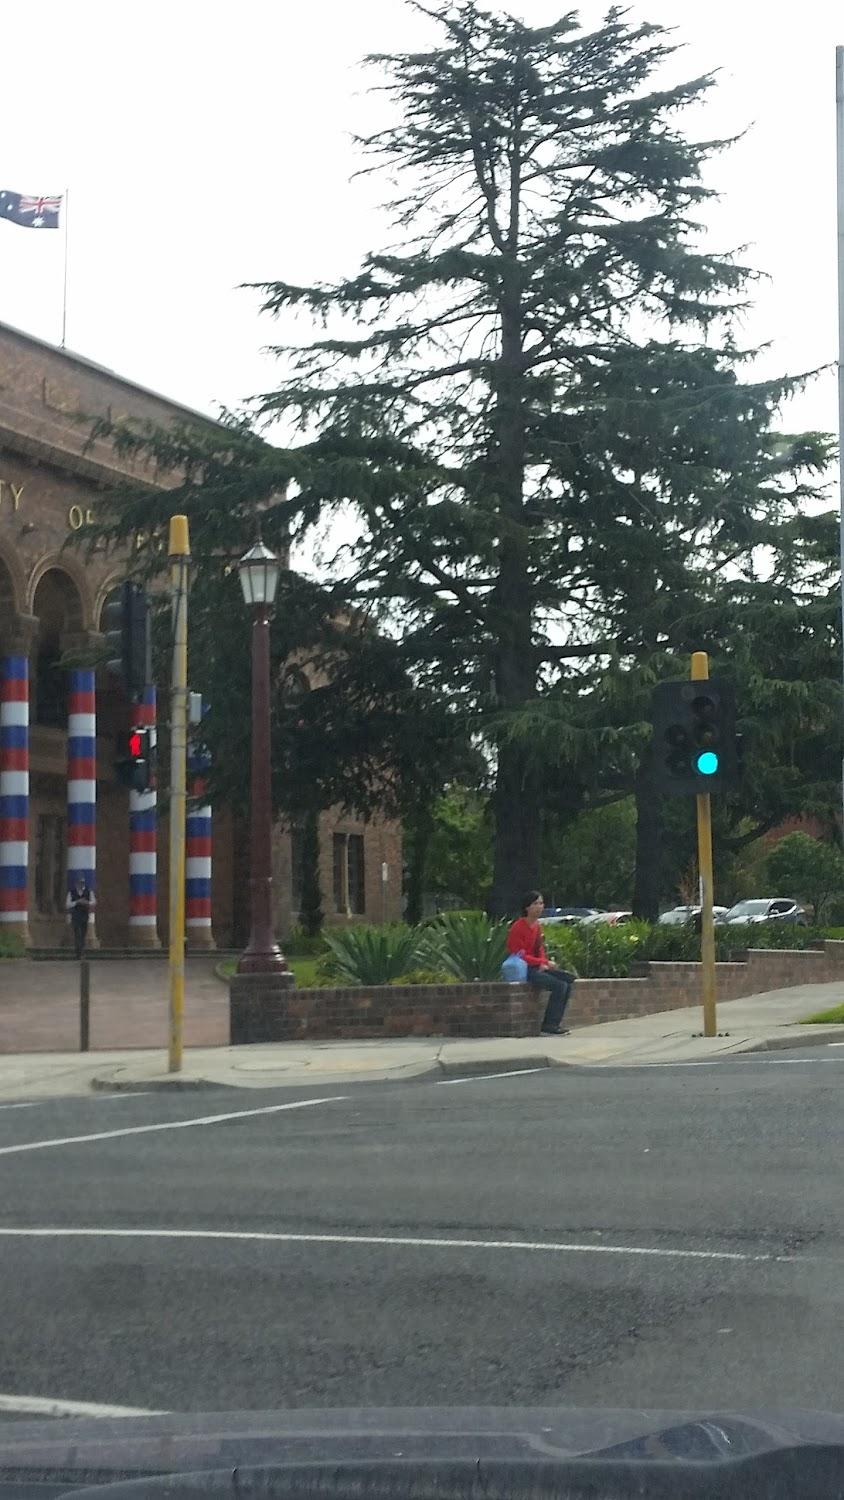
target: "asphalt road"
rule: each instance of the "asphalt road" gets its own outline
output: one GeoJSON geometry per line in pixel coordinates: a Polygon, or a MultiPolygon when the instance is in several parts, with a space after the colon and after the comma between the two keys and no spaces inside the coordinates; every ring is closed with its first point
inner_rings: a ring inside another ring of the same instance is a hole
{"type": "Polygon", "coordinates": [[[36,1397],[156,1410],[221,1410],[306,1406],[549,1404],[654,1407],[793,1405],[841,1410],[840,1363],[844,1329],[844,1205],[840,1168],[844,1129],[844,1049],[814,1047],[805,1054],[771,1054],[702,1065],[634,1069],[548,1070],[506,1077],[265,1092],[218,1090],[176,1095],[102,1096],[0,1109],[0,1397],[36,1397]]]}

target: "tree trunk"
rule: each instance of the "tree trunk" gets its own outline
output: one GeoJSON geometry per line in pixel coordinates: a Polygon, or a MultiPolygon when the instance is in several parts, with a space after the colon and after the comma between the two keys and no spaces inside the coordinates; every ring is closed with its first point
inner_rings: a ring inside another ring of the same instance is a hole
{"type": "Polygon", "coordinates": [[[539,775],[530,764],[523,746],[507,743],[499,746],[496,782],[492,802],[496,831],[493,882],[489,903],[489,913],[493,918],[514,917],[520,913],[524,894],[538,885],[538,872],[540,822],[539,813],[539,775]]]}
{"type": "Polygon", "coordinates": [[[651,750],[647,750],[643,756],[635,780],[635,794],[637,815],[636,832],[635,873],[633,904],[634,916],[654,922],[659,914],[662,880],[662,850],[660,817],[661,799],[653,786],[651,750]]]}
{"type": "MultiPolygon", "coordinates": [[[[502,534],[491,618],[496,622],[497,646],[495,672],[499,711],[515,715],[535,696],[537,687],[533,639],[534,608],[530,576],[530,533],[524,514],[525,439],[527,393],[523,344],[521,272],[517,257],[520,184],[518,154],[514,151],[511,173],[511,210],[507,249],[503,259],[501,293],[501,352],[495,377],[494,466],[488,481],[498,494],[502,534]]],[[[494,875],[488,910],[494,918],[518,914],[525,891],[537,884],[540,835],[539,776],[528,744],[499,736],[497,773],[492,803],[495,826],[494,875]]]]}
{"type": "Polygon", "coordinates": [[[433,817],[431,804],[427,804],[417,811],[408,840],[407,894],[406,921],[413,927],[423,919],[423,900],[427,859],[433,827],[433,817]]]}

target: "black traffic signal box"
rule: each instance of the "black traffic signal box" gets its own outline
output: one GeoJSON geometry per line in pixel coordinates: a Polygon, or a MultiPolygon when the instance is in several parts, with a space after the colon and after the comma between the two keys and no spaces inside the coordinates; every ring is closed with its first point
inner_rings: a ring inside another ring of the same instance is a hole
{"type": "Polygon", "coordinates": [[[107,669],[119,678],[129,702],[139,702],[152,679],[150,602],[144,587],[135,581],[126,579],[121,585],[116,598],[107,603],[103,614],[109,627],[104,638],[113,655],[107,663],[107,669]]]}
{"type": "Polygon", "coordinates": [[[115,763],[116,778],[121,784],[138,793],[148,792],[155,784],[156,758],[155,741],[153,731],[147,727],[134,727],[126,736],[122,737],[115,763]]]}
{"type": "Polygon", "coordinates": [[[667,795],[694,795],[724,791],[735,785],[738,779],[738,763],[735,700],[731,684],[718,679],[661,683],[654,690],[651,718],[653,729],[653,766],[656,790],[667,795]]]}

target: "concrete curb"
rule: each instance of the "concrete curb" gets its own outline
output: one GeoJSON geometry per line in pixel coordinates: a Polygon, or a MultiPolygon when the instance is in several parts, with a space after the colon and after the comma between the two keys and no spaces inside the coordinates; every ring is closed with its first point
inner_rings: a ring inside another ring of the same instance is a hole
{"type": "Polygon", "coordinates": [[[237,1089],[239,1085],[201,1078],[186,1078],[180,1075],[166,1078],[137,1079],[103,1076],[94,1077],[90,1082],[91,1091],[106,1093],[122,1093],[211,1091],[217,1089],[232,1090],[237,1089]]]}
{"type": "MultiPolygon", "coordinates": [[[[121,1071],[95,1076],[90,1083],[91,1091],[107,1093],[233,1091],[254,1091],[263,1087],[268,1089],[346,1086],[362,1083],[403,1082],[427,1078],[450,1078],[506,1074],[541,1068],[575,1068],[655,1066],[676,1062],[677,1058],[663,1055],[655,1062],[644,1053],[632,1060],[624,1060],[623,1054],[597,1063],[564,1054],[558,1056],[546,1053],[482,1059],[470,1058],[461,1061],[438,1058],[426,1065],[411,1065],[406,1069],[392,1069],[343,1074],[337,1072],[325,1073],[315,1069],[312,1074],[293,1078],[268,1076],[265,1080],[244,1082],[178,1075],[146,1079],[121,1076],[121,1071]]],[[[717,1061],[748,1054],[792,1050],[825,1045],[837,1037],[844,1043],[844,1027],[831,1025],[814,1027],[796,1026],[785,1034],[770,1036],[755,1042],[739,1043],[714,1055],[710,1060],[717,1061]]]]}
{"type": "MultiPolygon", "coordinates": [[[[324,1087],[335,1084],[345,1086],[350,1083],[406,1081],[429,1077],[455,1077],[490,1074],[503,1074],[530,1069],[558,1066],[557,1061],[545,1055],[494,1059],[469,1059],[464,1062],[451,1062],[439,1059],[429,1065],[400,1072],[396,1070],[338,1074],[324,1074],[315,1069],[312,1076],[266,1080],[265,1087],[270,1088],[291,1088],[324,1087]]],[[[189,1078],[182,1075],[145,1079],[122,1077],[118,1075],[99,1075],[90,1081],[91,1091],[109,1093],[210,1091],[214,1090],[253,1091],[262,1085],[201,1078],[189,1078]]]]}
{"type": "Polygon", "coordinates": [[[844,1043],[844,1026],[810,1026],[798,1023],[798,1029],[786,1035],[769,1037],[758,1043],[745,1047],[744,1052],[759,1052],[789,1050],[825,1045],[836,1039],[836,1031],[840,1034],[839,1039],[844,1043]]]}
{"type": "Polygon", "coordinates": [[[501,1074],[531,1069],[557,1066],[557,1060],[544,1054],[533,1056],[521,1056],[517,1058],[470,1060],[463,1062],[453,1062],[440,1059],[425,1073],[439,1073],[442,1077],[481,1075],[492,1073],[501,1074]]]}

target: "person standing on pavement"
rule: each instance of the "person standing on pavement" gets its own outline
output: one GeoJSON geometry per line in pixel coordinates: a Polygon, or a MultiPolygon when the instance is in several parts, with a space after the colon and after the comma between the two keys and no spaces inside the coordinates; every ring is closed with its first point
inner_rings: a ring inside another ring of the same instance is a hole
{"type": "Polygon", "coordinates": [[[568,1031],[561,1024],[576,976],[547,959],[539,918],[544,907],[544,899],[539,891],[529,891],[524,898],[522,916],[512,923],[506,939],[508,953],[522,958],[527,965],[527,983],[550,992],[541,1028],[542,1035],[569,1035],[568,1031]]]}
{"type": "Polygon", "coordinates": [[[80,874],[76,878],[68,893],[66,908],[70,914],[76,958],[81,960],[84,951],[90,914],[96,904],[93,893],[87,885],[84,876],[80,874]]]}

